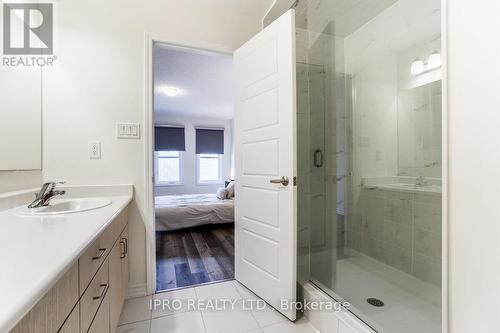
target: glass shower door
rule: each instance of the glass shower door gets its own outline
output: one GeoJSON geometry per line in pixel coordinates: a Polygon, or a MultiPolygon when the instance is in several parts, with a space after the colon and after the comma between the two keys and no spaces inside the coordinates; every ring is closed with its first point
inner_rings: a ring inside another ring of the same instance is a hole
{"type": "Polygon", "coordinates": [[[298,57],[297,68],[297,85],[298,101],[297,105],[298,158],[298,205],[299,280],[304,281],[312,279],[318,284],[326,286],[334,285],[338,245],[337,204],[336,141],[335,135],[336,115],[331,112],[335,86],[335,79],[329,74],[333,68],[328,63],[320,61],[330,58],[311,59],[307,54],[313,50],[320,52],[327,49],[324,45],[331,44],[331,39],[326,34],[315,39],[304,30],[299,28],[297,32],[298,57]]]}
{"type": "Polygon", "coordinates": [[[349,310],[376,331],[392,333],[441,332],[441,72],[438,64],[423,61],[424,71],[415,75],[412,64],[433,55],[434,59],[440,50],[440,0],[404,0],[353,2],[340,1],[299,0],[296,8],[298,175],[298,275],[300,283],[312,282],[336,300],[350,302],[349,310]]]}

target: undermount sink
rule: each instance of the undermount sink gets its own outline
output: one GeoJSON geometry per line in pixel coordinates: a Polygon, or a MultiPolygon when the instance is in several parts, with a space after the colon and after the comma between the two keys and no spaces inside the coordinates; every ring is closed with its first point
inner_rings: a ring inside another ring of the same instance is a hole
{"type": "Polygon", "coordinates": [[[50,215],[67,214],[80,212],[92,210],[104,207],[110,205],[111,201],[107,199],[95,198],[77,198],[73,199],[55,199],[51,200],[49,205],[41,207],[35,208],[28,208],[27,206],[23,206],[16,208],[14,212],[20,215],[31,216],[50,215]]]}

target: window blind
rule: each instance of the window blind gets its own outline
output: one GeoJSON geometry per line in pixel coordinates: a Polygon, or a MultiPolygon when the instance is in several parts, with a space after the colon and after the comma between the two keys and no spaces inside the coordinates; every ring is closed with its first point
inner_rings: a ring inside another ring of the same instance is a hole
{"type": "Polygon", "coordinates": [[[196,154],[224,154],[224,129],[196,129],[196,154]]]}
{"type": "Polygon", "coordinates": [[[155,151],[185,151],[185,132],[184,128],[180,127],[166,127],[156,126],[155,129],[155,151]]]}

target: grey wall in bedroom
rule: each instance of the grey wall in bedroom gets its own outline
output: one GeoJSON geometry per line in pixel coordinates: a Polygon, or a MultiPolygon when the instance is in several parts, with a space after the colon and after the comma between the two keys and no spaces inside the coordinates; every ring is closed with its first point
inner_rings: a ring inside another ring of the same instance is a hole
{"type": "Polygon", "coordinates": [[[223,179],[229,179],[231,173],[233,149],[233,121],[229,119],[197,118],[169,116],[165,117],[158,115],[155,120],[155,125],[180,125],[185,127],[185,139],[186,151],[184,152],[183,169],[183,185],[169,186],[155,186],[155,196],[178,194],[209,193],[216,193],[217,189],[224,184],[210,185],[198,185],[196,179],[195,131],[196,127],[212,127],[225,128],[224,139],[223,172],[223,179]]]}

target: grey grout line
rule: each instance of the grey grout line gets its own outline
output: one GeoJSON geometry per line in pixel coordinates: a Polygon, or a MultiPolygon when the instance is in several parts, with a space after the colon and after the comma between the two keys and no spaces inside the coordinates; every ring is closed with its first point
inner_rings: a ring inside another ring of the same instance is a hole
{"type": "Polygon", "coordinates": [[[152,307],[153,303],[154,295],[150,295],[151,299],[149,304],[150,310],[149,308],[150,312],[149,327],[149,333],[151,333],[152,329],[152,324],[153,316],[152,318],[153,311],[152,307]]]}
{"type": "MultiPolygon", "coordinates": [[[[239,291],[237,286],[235,285],[238,283],[235,279],[232,283],[233,287],[237,290],[236,291],[240,296],[243,300],[245,299],[241,292],[239,291]]],[[[254,311],[250,311],[250,313],[252,317],[257,324],[257,327],[258,325],[260,331],[263,332],[262,327],[259,322],[256,318],[253,312],[254,311]]],[[[250,332],[252,331],[247,331],[250,332]]]]}
{"type": "MultiPolygon", "coordinates": [[[[251,314],[255,321],[256,321],[260,331],[263,331],[264,328],[267,328],[276,325],[280,324],[288,320],[285,316],[285,320],[278,322],[265,325],[261,325],[257,319],[255,318],[254,311],[250,311],[251,314]]],[[[243,299],[243,297],[236,286],[235,287],[237,291],[240,295],[243,299]]],[[[274,309],[274,311],[280,315],[282,315],[278,310],[274,309]]],[[[240,283],[236,280],[234,280],[233,284],[235,284],[240,283]]],[[[263,300],[263,299],[258,296],[254,294],[258,299],[263,300]]],[[[266,305],[270,306],[272,309],[271,305],[269,305],[266,301],[266,305]]],[[[243,284],[242,287],[246,288],[243,284]]],[[[253,293],[253,292],[249,290],[249,292],[253,293]]]]}
{"type": "MultiPolygon", "coordinates": [[[[201,311],[199,311],[202,319],[202,321],[204,328],[205,332],[207,333],[207,329],[205,321],[203,314],[203,312],[201,311]]],[[[197,300],[199,300],[199,297],[196,290],[196,287],[193,287],[194,292],[197,300]]]]}
{"type": "Polygon", "coordinates": [[[149,321],[152,319],[145,319],[143,320],[139,320],[125,323],[117,325],[119,326],[116,327],[118,327],[134,324],[141,322],[149,321]]]}
{"type": "Polygon", "coordinates": [[[154,295],[151,295],[151,297],[149,305],[150,318],[149,333],[151,333],[151,329],[153,317],[152,318],[153,310],[153,303],[154,295]]]}

